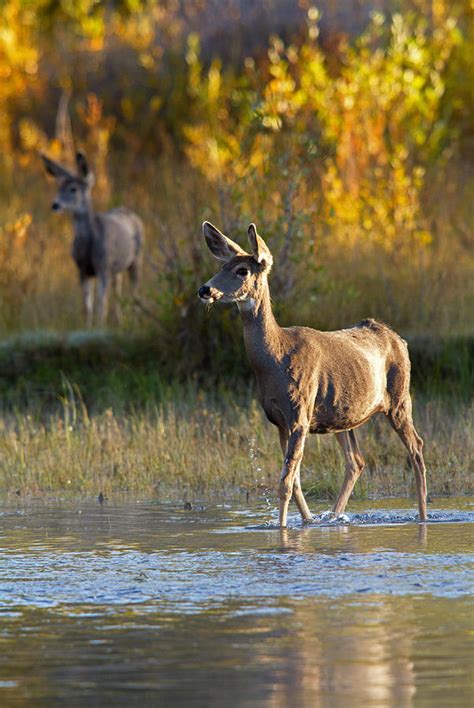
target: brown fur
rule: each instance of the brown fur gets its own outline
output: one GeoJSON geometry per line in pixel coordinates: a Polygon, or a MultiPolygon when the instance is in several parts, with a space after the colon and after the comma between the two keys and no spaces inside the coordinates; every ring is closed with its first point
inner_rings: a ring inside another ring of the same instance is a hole
{"type": "Polygon", "coordinates": [[[420,520],[426,520],[426,480],[422,450],[423,444],[413,425],[410,392],[410,362],[406,342],[383,323],[368,318],[348,329],[330,332],[324,332],[305,327],[282,328],[277,324],[272,311],[267,277],[273,261],[270,251],[253,226],[248,227],[252,254],[248,254],[209,223],[204,221],[203,230],[208,246],[215,256],[225,262],[220,271],[199,290],[201,300],[210,303],[216,301],[237,302],[242,316],[245,347],[257,379],[260,402],[268,419],[278,427],[282,449],[285,456],[279,489],[280,503],[280,526],[286,526],[288,503],[293,495],[304,521],[312,518],[300,486],[300,467],[303,455],[305,438],[308,433],[335,433],[346,459],[346,475],[334,508],[335,515],[343,513],[355,483],[365,466],[353,431],[377,412],[384,413],[408,450],[417,480],[420,520]]]}

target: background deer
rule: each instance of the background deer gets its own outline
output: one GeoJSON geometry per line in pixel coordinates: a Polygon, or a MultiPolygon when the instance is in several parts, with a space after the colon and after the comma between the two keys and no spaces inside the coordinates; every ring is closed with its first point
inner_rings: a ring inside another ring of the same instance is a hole
{"type": "Polygon", "coordinates": [[[324,332],[305,327],[280,328],[273,315],[267,278],[273,261],[270,251],[252,223],[248,230],[251,254],[247,253],[208,222],[203,223],[203,234],[213,255],[224,263],[220,271],[198,290],[200,299],[209,305],[217,301],[237,303],[243,322],[244,341],[249,360],[256,374],[260,402],[268,419],[278,427],[284,460],[279,487],[280,510],[279,515],[280,527],[286,527],[289,502],[293,495],[303,521],[311,521],[312,517],[301,488],[300,470],[307,433],[335,433],[345,457],[345,478],[333,509],[335,516],[343,513],[354,486],[364,467],[364,462],[353,431],[377,412],[383,412],[408,450],[417,485],[420,521],[426,521],[426,482],[422,440],[414,428],[410,392],[410,364],[406,342],[387,326],[372,319],[367,319],[348,329],[330,332],[324,332]]]}
{"type": "Polygon", "coordinates": [[[95,213],[90,195],[94,182],[94,176],[83,153],[79,152],[76,155],[77,175],[45,155],[41,155],[47,171],[58,180],[58,193],[51,207],[55,212],[68,211],[72,215],[74,230],[72,254],[78,268],[83,297],[86,321],[88,326],[92,326],[94,314],[94,278],[98,279],[98,322],[103,325],[107,317],[109,289],[113,285],[115,312],[118,319],[120,315],[119,300],[121,289],[123,272],[128,270],[134,295],[138,286],[142,262],[144,235],[144,228],[141,219],[133,212],[122,206],[104,213],[95,213]]]}

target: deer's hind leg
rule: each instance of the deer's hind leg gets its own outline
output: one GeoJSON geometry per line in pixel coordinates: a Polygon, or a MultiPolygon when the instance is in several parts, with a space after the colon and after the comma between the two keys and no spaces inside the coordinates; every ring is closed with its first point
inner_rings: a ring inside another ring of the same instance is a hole
{"type": "Polygon", "coordinates": [[[92,278],[81,275],[80,279],[83,298],[84,314],[86,322],[86,326],[89,328],[93,326],[94,304],[94,282],[92,278]]]}
{"type": "MultiPolygon", "coordinates": [[[[301,487],[300,468],[301,463],[299,463],[296,472],[293,485],[293,497],[300,513],[304,521],[308,522],[313,520],[313,516],[308,506],[301,487]]],[[[279,428],[280,443],[283,455],[285,457],[287,452],[288,442],[288,435],[283,429],[279,428]]]]}
{"type": "Polygon", "coordinates": [[[423,441],[415,429],[412,418],[412,412],[411,399],[408,395],[407,398],[396,407],[389,411],[387,418],[408,451],[411,465],[414,471],[417,486],[419,513],[420,521],[427,521],[426,499],[427,495],[426,470],[423,454],[423,441]]]}
{"type": "Polygon", "coordinates": [[[114,317],[117,323],[120,323],[122,319],[121,301],[122,293],[123,277],[123,273],[120,272],[115,274],[112,278],[113,296],[113,309],[114,317]]]}
{"type": "Polygon", "coordinates": [[[141,276],[142,265],[142,261],[141,254],[139,254],[134,261],[130,266],[128,270],[131,286],[132,297],[136,297],[141,276]]]}
{"type": "Polygon", "coordinates": [[[98,277],[98,317],[100,325],[103,326],[107,320],[109,292],[110,278],[108,273],[100,273],[98,277]]]}
{"type": "Polygon", "coordinates": [[[345,459],[345,475],[343,483],[332,512],[338,515],[343,513],[356,483],[365,466],[365,462],[362,456],[353,430],[344,432],[336,433],[336,438],[342,449],[345,459]]]}

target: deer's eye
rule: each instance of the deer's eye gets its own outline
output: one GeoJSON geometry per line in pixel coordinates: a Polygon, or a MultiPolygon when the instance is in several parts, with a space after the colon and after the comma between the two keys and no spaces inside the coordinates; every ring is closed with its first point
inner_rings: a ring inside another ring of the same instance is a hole
{"type": "Polygon", "coordinates": [[[249,274],[249,270],[246,268],[239,268],[236,272],[236,274],[243,277],[247,277],[249,274]]]}
{"type": "Polygon", "coordinates": [[[73,194],[77,192],[77,187],[73,186],[69,189],[70,193],[74,193],[73,194]]]}

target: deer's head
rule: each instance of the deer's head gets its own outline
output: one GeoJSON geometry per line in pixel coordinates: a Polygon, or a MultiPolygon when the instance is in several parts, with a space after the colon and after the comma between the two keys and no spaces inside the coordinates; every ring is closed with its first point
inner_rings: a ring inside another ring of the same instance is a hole
{"type": "Polygon", "coordinates": [[[47,172],[58,180],[58,192],[50,208],[57,212],[69,211],[75,214],[81,214],[86,212],[89,208],[91,196],[91,189],[94,183],[94,175],[90,170],[85,155],[79,151],[76,155],[77,175],[57,162],[49,158],[45,155],[41,155],[47,172]]]}
{"type": "Polygon", "coordinates": [[[248,235],[250,246],[250,254],[245,251],[206,220],[202,225],[203,234],[209,249],[218,260],[223,261],[223,265],[215,276],[202,285],[198,292],[200,300],[208,305],[218,301],[243,303],[253,301],[258,302],[261,298],[273,260],[270,250],[257,232],[256,226],[252,223],[248,228],[248,235]]]}

